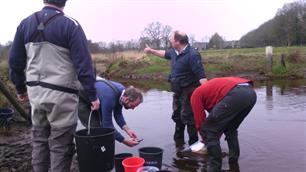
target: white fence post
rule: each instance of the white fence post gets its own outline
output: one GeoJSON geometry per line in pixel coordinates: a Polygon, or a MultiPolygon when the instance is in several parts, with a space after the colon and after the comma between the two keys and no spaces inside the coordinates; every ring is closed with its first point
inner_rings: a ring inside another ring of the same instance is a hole
{"type": "Polygon", "coordinates": [[[272,72],[273,62],[273,47],[271,46],[267,46],[266,49],[266,56],[268,61],[267,66],[268,71],[271,72],[272,72]]]}

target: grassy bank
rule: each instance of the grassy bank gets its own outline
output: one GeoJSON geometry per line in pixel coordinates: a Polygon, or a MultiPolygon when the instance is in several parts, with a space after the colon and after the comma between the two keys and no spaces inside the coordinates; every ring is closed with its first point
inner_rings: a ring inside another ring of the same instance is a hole
{"type": "MultiPolygon", "coordinates": [[[[211,50],[201,52],[205,69],[208,77],[224,76],[237,75],[259,80],[278,79],[294,79],[303,78],[306,68],[306,47],[278,47],[273,49],[274,54],[273,57],[273,67],[272,71],[267,70],[267,60],[265,54],[265,48],[253,48],[233,49],[211,50]],[[284,54],[286,67],[281,64],[281,55],[284,54]]],[[[130,78],[135,79],[144,79],[165,80],[170,71],[170,65],[169,61],[150,55],[146,55],[141,52],[122,52],[124,53],[108,54],[97,54],[93,56],[97,64],[98,73],[108,77],[130,78]]]]}

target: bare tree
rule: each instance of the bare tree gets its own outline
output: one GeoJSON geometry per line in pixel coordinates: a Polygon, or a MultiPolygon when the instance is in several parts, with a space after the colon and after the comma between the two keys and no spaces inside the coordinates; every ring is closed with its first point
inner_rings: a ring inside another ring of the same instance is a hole
{"type": "Polygon", "coordinates": [[[163,25],[162,23],[158,22],[155,22],[151,23],[143,30],[142,35],[140,39],[141,45],[144,42],[151,44],[151,46],[157,49],[166,48],[170,45],[169,44],[168,37],[172,30],[171,26],[167,25],[163,25]]]}
{"type": "Polygon", "coordinates": [[[124,43],[124,50],[136,50],[140,49],[139,43],[140,42],[134,39],[132,39],[124,43]]]}
{"type": "Polygon", "coordinates": [[[190,34],[189,37],[189,42],[192,46],[194,44],[196,40],[195,39],[195,35],[194,34],[190,34]]]}
{"type": "Polygon", "coordinates": [[[140,48],[140,49],[144,49],[146,46],[146,44],[150,45],[151,44],[151,40],[147,37],[142,36],[139,40],[140,48]]]}
{"type": "Polygon", "coordinates": [[[168,25],[167,25],[163,26],[162,34],[163,46],[166,50],[169,46],[170,48],[170,43],[169,38],[170,34],[172,31],[172,27],[168,25]]]}

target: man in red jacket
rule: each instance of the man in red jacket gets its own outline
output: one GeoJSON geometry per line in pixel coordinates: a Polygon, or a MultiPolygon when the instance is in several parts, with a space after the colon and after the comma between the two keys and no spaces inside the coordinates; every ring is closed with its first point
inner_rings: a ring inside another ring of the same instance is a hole
{"type": "Polygon", "coordinates": [[[194,114],[195,124],[197,129],[200,133],[207,148],[209,158],[208,159],[208,172],[217,172],[221,171],[222,159],[221,149],[219,140],[221,135],[225,134],[229,149],[229,161],[230,165],[238,165],[238,160],[240,152],[238,138],[238,134],[237,130],[241,123],[251,110],[255,104],[256,100],[256,94],[252,87],[253,87],[253,81],[236,77],[224,77],[222,78],[215,78],[208,81],[207,83],[203,84],[194,91],[191,98],[191,103],[194,114]],[[206,118],[205,110],[209,112],[209,116],[206,118]]]}

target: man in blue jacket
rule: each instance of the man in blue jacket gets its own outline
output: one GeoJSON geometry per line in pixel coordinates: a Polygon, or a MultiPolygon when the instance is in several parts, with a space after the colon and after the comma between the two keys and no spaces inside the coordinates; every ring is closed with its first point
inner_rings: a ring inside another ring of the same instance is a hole
{"type": "Polygon", "coordinates": [[[198,140],[198,137],[194,121],[193,114],[190,103],[190,98],[194,89],[203,83],[207,81],[206,77],[202,63],[202,59],[200,53],[194,48],[189,44],[188,37],[186,33],[179,31],[174,31],[170,37],[170,41],[172,48],[166,51],[164,50],[155,50],[148,46],[144,50],[145,53],[155,55],[159,57],[164,58],[171,61],[171,73],[169,77],[169,80],[171,84],[171,88],[174,93],[173,98],[173,111],[172,118],[175,124],[174,140],[179,142],[184,141],[184,136],[185,126],[187,126],[187,131],[189,136],[189,140],[188,142],[190,145],[194,143],[198,140]]]}
{"type": "MultiPolygon", "coordinates": [[[[97,95],[100,100],[104,104],[101,104],[100,111],[99,113],[93,112],[91,119],[90,127],[94,127],[115,128],[113,122],[113,117],[120,128],[125,131],[129,138],[125,138],[119,133],[121,132],[116,131],[115,138],[118,141],[126,145],[131,147],[137,145],[139,142],[136,133],[130,129],[125,121],[122,111],[122,108],[128,109],[132,109],[136,108],[139,104],[143,102],[143,98],[142,94],[140,90],[131,86],[126,88],[121,84],[117,82],[107,80],[97,77],[96,87],[97,89],[97,95]]],[[[87,104],[88,103],[87,96],[81,92],[79,107],[79,118],[83,124],[87,127],[89,114],[87,104]]]]}
{"type": "Polygon", "coordinates": [[[96,110],[100,107],[100,102],[96,95],[95,80],[90,53],[88,49],[86,36],[79,23],[75,20],[65,15],[63,12],[66,0],[44,0],[45,7],[41,10],[24,19],[19,25],[14,39],[9,57],[10,77],[17,90],[17,95],[20,101],[25,101],[29,100],[32,108],[32,156],[32,164],[34,172],[46,172],[50,169],[51,172],[63,172],[70,171],[71,160],[75,152],[75,147],[73,141],[73,134],[76,128],[77,120],[78,91],[81,84],[89,96],[92,110],[96,110]]]}

